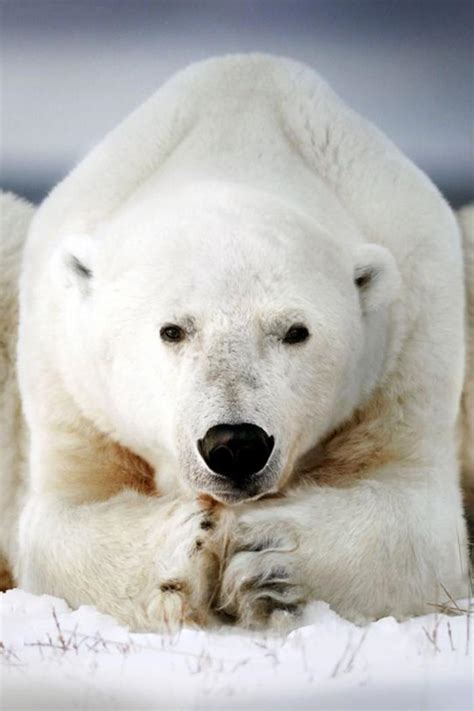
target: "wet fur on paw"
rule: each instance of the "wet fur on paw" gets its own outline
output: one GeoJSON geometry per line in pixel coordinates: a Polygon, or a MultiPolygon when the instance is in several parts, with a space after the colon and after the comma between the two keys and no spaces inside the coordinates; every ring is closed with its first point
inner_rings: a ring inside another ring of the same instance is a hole
{"type": "Polygon", "coordinates": [[[207,625],[212,622],[214,615],[212,608],[218,593],[218,583],[225,551],[228,520],[225,509],[217,504],[206,501],[199,501],[177,509],[170,524],[175,528],[167,544],[170,548],[169,554],[166,558],[169,563],[159,571],[159,580],[148,607],[147,616],[155,620],[155,626],[173,631],[185,624],[198,625],[207,625]]]}
{"type": "Polygon", "coordinates": [[[298,553],[299,543],[296,531],[292,528],[270,531],[260,527],[253,528],[251,524],[241,524],[230,548],[217,603],[217,609],[231,619],[248,628],[254,629],[289,625],[300,613],[307,600],[307,589],[298,573],[298,553]]]}

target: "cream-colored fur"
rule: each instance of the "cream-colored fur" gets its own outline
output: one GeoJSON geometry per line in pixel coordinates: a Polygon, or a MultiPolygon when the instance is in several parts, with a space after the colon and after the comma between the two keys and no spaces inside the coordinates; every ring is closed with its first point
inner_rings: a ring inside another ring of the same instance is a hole
{"type": "Polygon", "coordinates": [[[7,561],[13,561],[17,556],[17,540],[16,529],[25,478],[27,439],[21,408],[18,388],[16,366],[16,354],[18,330],[18,285],[22,250],[34,209],[32,205],[10,193],[2,193],[0,197],[0,453],[0,589],[4,589],[10,582],[10,567],[7,561]]]}
{"type": "Polygon", "coordinates": [[[459,211],[458,216],[463,236],[463,249],[466,291],[466,364],[465,381],[461,406],[460,419],[461,463],[467,513],[474,531],[474,204],[469,204],[459,211]]]}
{"type": "MultiPolygon", "coordinates": [[[[210,60],[183,71],[105,139],[41,206],[30,229],[22,266],[19,353],[21,397],[30,434],[27,495],[19,521],[18,548],[9,546],[16,579],[29,590],[61,595],[73,605],[92,603],[138,629],[156,629],[184,621],[206,623],[211,610],[223,611],[250,626],[264,625],[314,599],[324,599],[342,614],[360,621],[389,614],[401,617],[427,611],[446,594],[463,595],[467,588],[466,534],[462,506],[455,430],[464,373],[463,266],[459,232],[450,210],[432,184],[375,129],[347,109],[315,74],[295,62],[257,55],[210,60]],[[274,455],[253,500],[229,506],[196,452],[196,442],[210,426],[227,421],[255,422],[275,437],[274,455]],[[188,340],[174,352],[159,342],[159,325],[178,318],[188,330],[188,340]],[[282,333],[296,318],[310,324],[311,340],[291,350],[282,345],[282,333]]],[[[8,461],[15,460],[16,437],[8,448],[8,461]]]]}

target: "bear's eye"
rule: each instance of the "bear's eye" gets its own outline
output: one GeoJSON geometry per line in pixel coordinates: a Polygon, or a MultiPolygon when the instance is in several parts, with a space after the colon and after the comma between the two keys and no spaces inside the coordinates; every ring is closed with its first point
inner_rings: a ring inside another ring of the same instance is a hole
{"type": "Polygon", "coordinates": [[[179,342],[185,339],[186,334],[183,328],[179,326],[172,324],[164,326],[160,329],[160,335],[163,341],[168,342],[179,342]]]}
{"type": "Polygon", "coordinates": [[[308,330],[305,325],[296,324],[290,327],[283,339],[283,343],[288,344],[296,344],[301,343],[307,340],[310,335],[308,330]]]}

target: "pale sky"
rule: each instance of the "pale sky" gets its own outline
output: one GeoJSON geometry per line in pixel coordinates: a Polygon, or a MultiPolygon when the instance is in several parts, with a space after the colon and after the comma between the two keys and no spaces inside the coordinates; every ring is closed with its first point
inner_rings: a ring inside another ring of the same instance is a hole
{"type": "Polygon", "coordinates": [[[1,130],[3,187],[21,189],[35,196],[43,194],[112,128],[175,71],[191,61],[216,54],[257,50],[288,55],[307,63],[322,74],[351,106],[372,120],[447,192],[473,194],[473,60],[474,30],[473,3],[451,0],[212,0],[196,2],[173,0],[3,0],[1,40],[1,130]]]}

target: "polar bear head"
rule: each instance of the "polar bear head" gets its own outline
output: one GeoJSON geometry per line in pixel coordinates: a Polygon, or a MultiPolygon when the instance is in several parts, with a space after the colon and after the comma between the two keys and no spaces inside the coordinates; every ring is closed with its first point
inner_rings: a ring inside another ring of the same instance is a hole
{"type": "Polygon", "coordinates": [[[299,458],[345,419],[367,397],[383,373],[390,341],[390,304],[397,293],[398,273],[393,257],[384,248],[327,232],[312,218],[266,194],[233,186],[196,185],[153,199],[146,195],[114,216],[93,235],[76,234],[62,240],[54,262],[60,290],[60,335],[64,380],[83,411],[102,429],[149,460],[165,480],[178,480],[221,501],[234,502],[278,490],[291,475],[299,458]]]}

